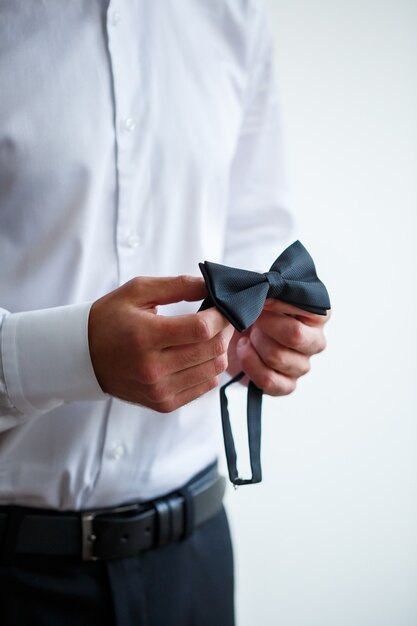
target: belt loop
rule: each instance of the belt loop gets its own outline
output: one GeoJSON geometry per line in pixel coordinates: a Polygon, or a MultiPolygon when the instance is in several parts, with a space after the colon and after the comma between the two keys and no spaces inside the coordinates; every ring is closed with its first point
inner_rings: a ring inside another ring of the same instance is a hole
{"type": "Polygon", "coordinates": [[[181,539],[184,540],[188,538],[192,533],[194,529],[195,522],[194,511],[194,503],[192,495],[187,487],[182,487],[178,492],[184,499],[184,531],[181,539]]]}
{"type": "Polygon", "coordinates": [[[5,525],[5,530],[3,536],[3,543],[1,547],[1,554],[0,559],[2,564],[7,566],[12,564],[13,562],[16,551],[18,540],[20,527],[22,523],[24,515],[23,510],[18,507],[12,507],[8,510],[5,525]]]}
{"type": "Polygon", "coordinates": [[[167,544],[171,538],[171,511],[169,505],[167,501],[162,499],[155,501],[154,506],[156,510],[157,514],[157,545],[159,546],[167,544]]]}

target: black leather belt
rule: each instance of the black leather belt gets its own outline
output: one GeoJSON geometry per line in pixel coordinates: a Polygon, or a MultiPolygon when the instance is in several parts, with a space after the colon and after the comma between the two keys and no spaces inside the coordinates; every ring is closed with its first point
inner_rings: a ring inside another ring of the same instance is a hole
{"type": "Polygon", "coordinates": [[[7,562],[12,554],[76,556],[86,561],[122,558],[136,555],[142,551],[183,539],[197,527],[207,521],[220,510],[225,489],[225,479],[217,473],[217,466],[213,466],[199,474],[181,489],[151,502],[130,504],[120,507],[71,513],[11,506],[0,507],[0,542],[7,562]]]}

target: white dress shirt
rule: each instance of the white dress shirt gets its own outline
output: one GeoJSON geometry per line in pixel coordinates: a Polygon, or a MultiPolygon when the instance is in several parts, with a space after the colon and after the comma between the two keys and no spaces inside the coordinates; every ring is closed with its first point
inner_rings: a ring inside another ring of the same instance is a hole
{"type": "MultiPolygon", "coordinates": [[[[0,9],[0,305],[0,502],[61,509],[93,508],[154,497],[178,486],[219,455],[220,423],[217,389],[169,415],[107,397],[98,386],[89,356],[87,326],[90,303],[136,275],[198,274],[198,262],[206,260],[265,271],[287,242],[290,223],[282,171],[280,117],[273,83],[271,38],[262,2],[255,0],[77,0],[69,2],[2,0],[0,9]]],[[[182,303],[162,309],[164,315],[196,311],[199,303],[182,303]]]]}

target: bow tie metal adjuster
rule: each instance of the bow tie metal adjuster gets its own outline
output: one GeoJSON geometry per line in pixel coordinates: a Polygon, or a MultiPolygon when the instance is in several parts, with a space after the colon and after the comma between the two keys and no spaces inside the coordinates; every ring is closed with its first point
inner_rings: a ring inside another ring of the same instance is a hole
{"type": "MultiPolygon", "coordinates": [[[[318,278],[312,257],[300,242],[296,241],[292,244],[276,259],[268,272],[260,273],[230,267],[207,261],[199,264],[209,294],[202,304],[200,311],[215,306],[239,332],[243,332],[255,322],[261,313],[267,298],[273,298],[281,300],[306,311],[325,316],[330,306],[329,296],[325,286],[318,278]]],[[[247,479],[239,478],[237,471],[237,458],[229,416],[226,390],[228,386],[242,379],[245,374],[241,372],[220,388],[221,415],[226,455],[230,480],[235,485],[256,483],[262,480],[261,464],[260,460],[262,399],[263,391],[250,381],[248,387],[247,413],[248,435],[252,477],[247,479]]]]}

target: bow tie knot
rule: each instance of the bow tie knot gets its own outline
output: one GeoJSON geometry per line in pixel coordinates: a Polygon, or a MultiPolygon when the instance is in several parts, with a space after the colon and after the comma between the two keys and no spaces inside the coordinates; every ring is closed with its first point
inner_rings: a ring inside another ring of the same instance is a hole
{"type": "Polygon", "coordinates": [[[269,271],[263,274],[269,284],[269,288],[267,294],[267,298],[279,298],[282,293],[285,286],[285,282],[280,272],[278,271],[269,271]]]}

